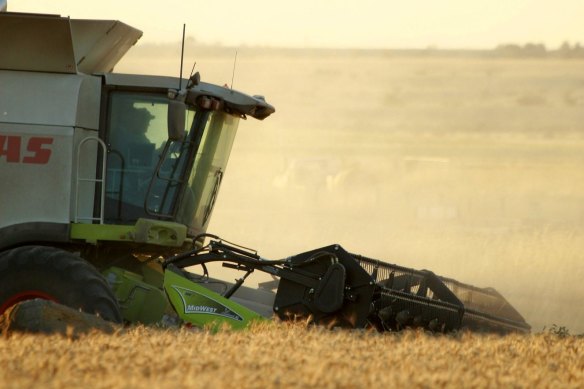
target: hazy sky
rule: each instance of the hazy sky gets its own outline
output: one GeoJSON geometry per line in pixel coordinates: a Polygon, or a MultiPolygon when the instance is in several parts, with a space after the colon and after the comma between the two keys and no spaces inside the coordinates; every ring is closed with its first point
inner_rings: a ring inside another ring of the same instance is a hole
{"type": "Polygon", "coordinates": [[[554,49],[566,40],[573,43],[584,39],[584,0],[379,0],[340,1],[326,0],[296,0],[292,1],[242,0],[205,1],[167,0],[157,2],[140,0],[99,0],[91,1],[69,0],[8,0],[8,11],[54,13],[75,18],[104,18],[121,20],[144,31],[142,42],[163,42],[180,40],[183,22],[187,24],[187,35],[206,43],[222,43],[228,45],[261,45],[306,47],[396,48],[411,47],[422,48],[430,46],[441,48],[492,48],[501,43],[517,43],[538,42],[554,49]]]}

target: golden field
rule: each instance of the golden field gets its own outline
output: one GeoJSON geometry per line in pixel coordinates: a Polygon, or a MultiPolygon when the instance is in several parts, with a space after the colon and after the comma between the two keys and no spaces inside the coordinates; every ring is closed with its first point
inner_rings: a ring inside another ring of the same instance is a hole
{"type": "Polygon", "coordinates": [[[117,387],[124,388],[153,387],[158,388],[221,387],[264,388],[299,387],[332,388],[399,387],[427,388],[432,387],[519,388],[547,387],[554,388],[580,388],[584,379],[584,338],[571,336],[563,337],[550,334],[498,336],[463,334],[439,336],[410,331],[398,334],[382,334],[366,331],[330,330],[297,324],[269,323],[256,326],[247,331],[210,333],[205,331],[134,328],[113,335],[93,334],[74,339],[70,337],[14,334],[0,339],[0,382],[3,388],[51,388],[74,387],[103,388],[117,387]]]}
{"type": "MultiPolygon", "coordinates": [[[[263,257],[276,259],[337,242],[350,251],[410,267],[428,270],[482,287],[493,286],[521,312],[536,331],[556,323],[578,333],[584,332],[584,194],[584,60],[510,59],[468,55],[396,55],[387,51],[279,50],[242,47],[238,54],[233,88],[264,96],[276,107],[276,113],[264,121],[242,121],[209,231],[235,242],[257,249],[263,257]]],[[[203,81],[231,85],[235,49],[190,45],[185,48],[185,73],[190,72],[194,60],[203,81]]],[[[180,46],[134,47],[116,71],[178,75],[180,46]]]]}

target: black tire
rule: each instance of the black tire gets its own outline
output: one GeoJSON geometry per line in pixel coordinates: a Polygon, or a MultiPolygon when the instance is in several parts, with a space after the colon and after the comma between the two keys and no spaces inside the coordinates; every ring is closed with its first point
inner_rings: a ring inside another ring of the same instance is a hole
{"type": "Polygon", "coordinates": [[[39,297],[55,301],[61,304],[93,314],[97,314],[104,319],[112,322],[121,323],[122,319],[118,303],[106,280],[93,266],[83,259],[69,252],[57,248],[41,246],[24,246],[0,253],[0,310],[0,314],[11,305],[23,300],[39,297]]]}

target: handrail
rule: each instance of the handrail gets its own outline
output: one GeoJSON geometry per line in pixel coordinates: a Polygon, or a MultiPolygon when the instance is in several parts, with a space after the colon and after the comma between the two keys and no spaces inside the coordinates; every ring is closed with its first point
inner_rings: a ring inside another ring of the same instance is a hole
{"type": "Polygon", "coordinates": [[[76,182],[75,209],[74,220],[76,224],[80,220],[99,221],[99,224],[104,224],[105,193],[106,165],[107,147],[104,141],[97,137],[92,136],[84,139],[79,143],[77,150],[76,182]],[[99,217],[79,217],[79,181],[99,183],[101,185],[100,212],[99,217]],[[80,177],[80,159],[82,146],[89,141],[96,141],[102,152],[102,161],[101,178],[84,178],[80,177]]]}

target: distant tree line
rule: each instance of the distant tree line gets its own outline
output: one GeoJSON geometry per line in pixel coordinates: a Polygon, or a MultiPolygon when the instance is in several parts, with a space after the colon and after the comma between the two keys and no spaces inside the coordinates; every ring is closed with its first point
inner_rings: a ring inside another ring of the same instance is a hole
{"type": "Polygon", "coordinates": [[[503,44],[498,46],[494,49],[494,53],[496,56],[507,57],[515,57],[538,58],[546,57],[559,58],[584,58],[584,47],[578,42],[572,45],[569,42],[565,41],[558,49],[552,50],[547,49],[544,44],[538,43],[528,43],[523,45],[513,44],[503,44]]]}

